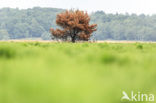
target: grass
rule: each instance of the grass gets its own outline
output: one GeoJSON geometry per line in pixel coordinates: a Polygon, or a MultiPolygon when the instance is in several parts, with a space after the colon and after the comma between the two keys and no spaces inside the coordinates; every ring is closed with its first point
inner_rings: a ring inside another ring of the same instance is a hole
{"type": "Polygon", "coordinates": [[[69,43],[51,43],[29,42],[15,43],[17,42],[1,42],[0,45],[0,103],[121,103],[122,91],[126,91],[128,94],[132,91],[136,92],[156,94],[156,85],[155,81],[156,75],[155,65],[156,57],[156,44],[137,43],[127,44],[113,43],[115,44],[103,43],[79,43],[75,44],[69,43]]]}

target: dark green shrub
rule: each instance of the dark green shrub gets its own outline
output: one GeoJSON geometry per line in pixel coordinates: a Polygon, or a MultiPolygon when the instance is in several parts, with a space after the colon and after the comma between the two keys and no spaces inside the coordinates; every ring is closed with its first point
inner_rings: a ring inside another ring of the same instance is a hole
{"type": "Polygon", "coordinates": [[[11,58],[15,56],[15,51],[12,49],[8,47],[0,47],[0,58],[11,58]]]}
{"type": "Polygon", "coordinates": [[[116,62],[117,59],[114,55],[110,54],[104,54],[101,58],[102,63],[104,63],[108,64],[116,62]]]}
{"type": "Polygon", "coordinates": [[[139,44],[137,45],[137,49],[143,49],[143,45],[139,44]]]}

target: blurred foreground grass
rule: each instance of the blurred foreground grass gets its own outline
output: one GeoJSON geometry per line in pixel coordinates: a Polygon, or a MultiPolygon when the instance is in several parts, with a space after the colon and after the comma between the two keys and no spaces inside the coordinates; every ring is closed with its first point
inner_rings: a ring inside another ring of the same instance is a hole
{"type": "Polygon", "coordinates": [[[133,91],[137,93],[139,91],[146,94],[151,93],[156,94],[156,84],[155,80],[156,76],[156,44],[141,44],[137,43],[131,44],[112,44],[102,43],[98,44],[94,43],[91,44],[87,43],[80,43],[76,44],[68,43],[47,43],[31,42],[27,43],[1,42],[0,45],[0,103],[121,103],[122,91],[129,93],[133,91]]]}

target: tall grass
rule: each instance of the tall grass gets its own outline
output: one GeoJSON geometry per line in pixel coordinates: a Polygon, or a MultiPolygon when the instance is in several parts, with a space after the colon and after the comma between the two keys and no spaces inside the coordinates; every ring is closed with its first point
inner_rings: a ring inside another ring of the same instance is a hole
{"type": "Polygon", "coordinates": [[[0,103],[121,103],[122,91],[129,93],[133,91],[137,93],[139,91],[146,94],[151,93],[156,94],[156,85],[155,81],[156,73],[155,66],[156,68],[155,60],[156,62],[156,44],[111,44],[103,43],[99,44],[79,43],[75,44],[69,43],[43,43],[37,42],[27,43],[1,42],[0,45],[0,103]]]}

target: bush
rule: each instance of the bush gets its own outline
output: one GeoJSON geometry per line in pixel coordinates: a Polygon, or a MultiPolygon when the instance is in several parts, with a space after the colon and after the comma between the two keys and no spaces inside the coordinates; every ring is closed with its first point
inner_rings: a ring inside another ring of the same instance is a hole
{"type": "Polygon", "coordinates": [[[138,46],[137,44],[137,49],[143,49],[143,45],[139,44],[138,46]]]}
{"type": "Polygon", "coordinates": [[[8,47],[0,47],[0,57],[5,58],[11,58],[15,56],[15,51],[12,49],[8,47]]]}
{"type": "Polygon", "coordinates": [[[115,56],[111,54],[104,54],[101,58],[102,63],[104,63],[108,64],[116,62],[117,59],[116,56],[115,56]]]}

